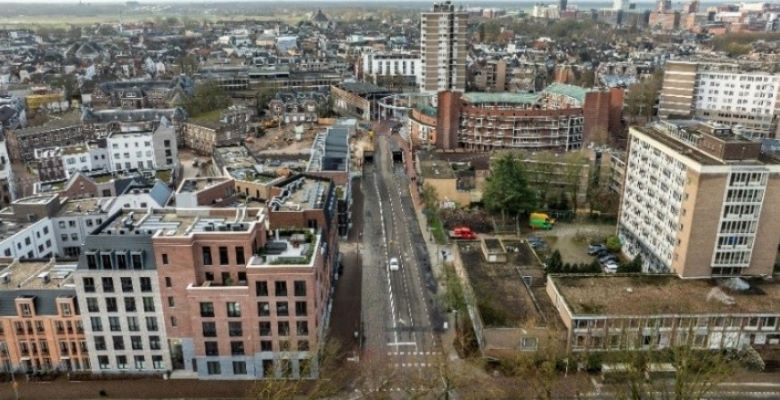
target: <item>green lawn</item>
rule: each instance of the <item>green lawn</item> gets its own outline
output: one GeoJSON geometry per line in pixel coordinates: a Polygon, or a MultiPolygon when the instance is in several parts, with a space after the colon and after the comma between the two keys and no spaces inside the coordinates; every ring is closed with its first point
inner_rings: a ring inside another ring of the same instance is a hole
{"type": "Polygon", "coordinates": [[[428,219],[428,224],[431,231],[435,240],[438,244],[442,245],[447,243],[447,234],[440,219],[437,214],[432,214],[428,219]]]}

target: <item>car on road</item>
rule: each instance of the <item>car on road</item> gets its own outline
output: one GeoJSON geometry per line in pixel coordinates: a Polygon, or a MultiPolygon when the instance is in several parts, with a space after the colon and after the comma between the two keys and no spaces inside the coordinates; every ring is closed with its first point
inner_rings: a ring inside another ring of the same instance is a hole
{"type": "Polygon", "coordinates": [[[607,247],[603,244],[589,244],[588,247],[588,254],[593,256],[601,252],[607,252],[607,247]]]}
{"type": "Polygon", "coordinates": [[[398,259],[394,257],[389,260],[388,267],[390,271],[396,271],[400,269],[400,263],[398,259]]]}

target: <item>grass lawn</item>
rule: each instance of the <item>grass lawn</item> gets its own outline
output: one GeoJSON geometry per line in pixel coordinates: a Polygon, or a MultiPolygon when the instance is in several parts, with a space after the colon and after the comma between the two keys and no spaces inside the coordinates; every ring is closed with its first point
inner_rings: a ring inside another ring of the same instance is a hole
{"type": "Polygon", "coordinates": [[[442,222],[437,215],[433,214],[428,217],[428,224],[433,236],[435,241],[439,244],[442,245],[447,243],[447,234],[443,226],[442,222]]]}

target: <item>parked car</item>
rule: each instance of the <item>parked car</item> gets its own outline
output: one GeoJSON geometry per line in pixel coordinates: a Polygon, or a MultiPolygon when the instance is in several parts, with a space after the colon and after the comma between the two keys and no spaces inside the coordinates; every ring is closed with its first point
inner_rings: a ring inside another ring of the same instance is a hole
{"type": "Polygon", "coordinates": [[[604,272],[609,273],[616,273],[618,269],[619,266],[616,262],[612,261],[607,261],[603,266],[603,268],[604,272]]]}
{"type": "Polygon", "coordinates": [[[389,262],[388,267],[390,271],[396,271],[400,269],[400,264],[398,258],[392,257],[389,262]]]}
{"type": "Polygon", "coordinates": [[[606,249],[600,249],[602,250],[597,250],[593,255],[599,258],[612,254],[606,249]]]}
{"type": "Polygon", "coordinates": [[[607,247],[603,244],[591,244],[589,245],[588,246],[588,254],[591,255],[595,255],[600,252],[605,251],[603,252],[607,252],[607,247]]]}
{"type": "Polygon", "coordinates": [[[527,239],[528,243],[530,244],[532,248],[537,249],[538,249],[542,248],[546,246],[546,242],[542,239],[538,237],[533,236],[529,236],[527,239]]]}
{"type": "Polygon", "coordinates": [[[607,264],[608,262],[612,262],[616,263],[618,260],[616,256],[612,254],[608,254],[599,258],[599,262],[603,265],[607,264]]]}

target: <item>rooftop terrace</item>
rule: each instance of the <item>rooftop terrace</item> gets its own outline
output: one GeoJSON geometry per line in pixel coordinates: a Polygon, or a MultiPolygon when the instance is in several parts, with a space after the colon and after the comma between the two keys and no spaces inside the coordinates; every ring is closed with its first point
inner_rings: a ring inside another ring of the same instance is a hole
{"type": "Polygon", "coordinates": [[[331,182],[327,180],[315,179],[304,176],[299,176],[281,184],[284,189],[282,194],[272,199],[269,204],[271,208],[277,211],[295,211],[311,209],[320,209],[324,208],[331,182]]]}
{"type": "Polygon", "coordinates": [[[190,178],[183,180],[179,187],[178,192],[182,193],[193,192],[197,192],[217,185],[230,180],[229,178],[225,177],[206,177],[202,178],[190,178]]]}
{"type": "Polygon", "coordinates": [[[313,230],[309,229],[302,229],[300,230],[279,230],[275,231],[273,237],[269,239],[265,246],[259,251],[260,255],[253,257],[250,261],[250,265],[255,266],[275,266],[306,265],[310,264],[320,241],[320,235],[313,230]]]}

